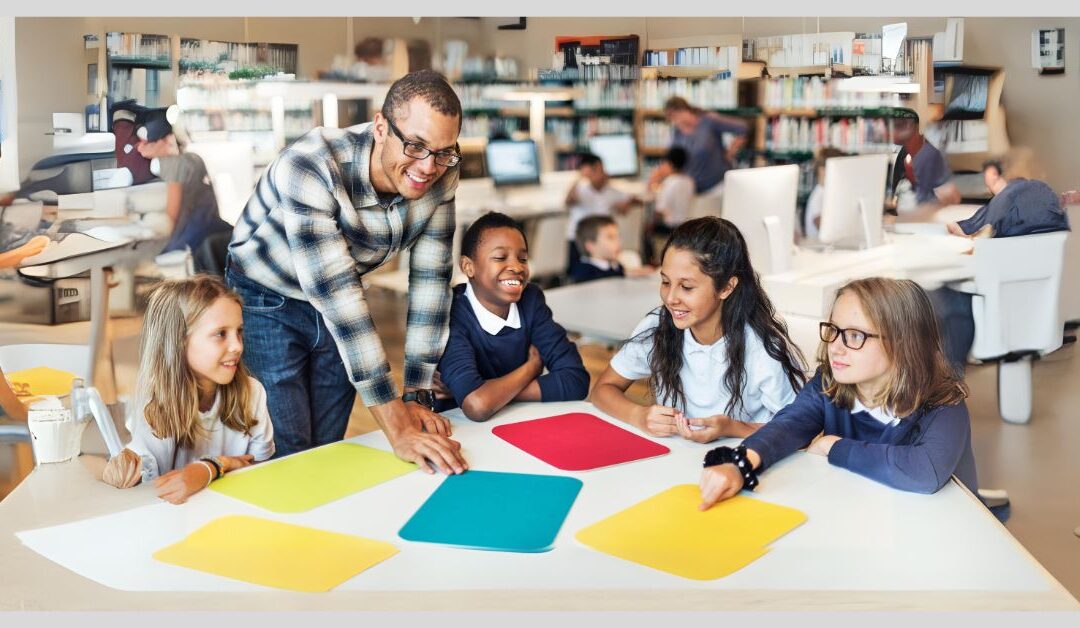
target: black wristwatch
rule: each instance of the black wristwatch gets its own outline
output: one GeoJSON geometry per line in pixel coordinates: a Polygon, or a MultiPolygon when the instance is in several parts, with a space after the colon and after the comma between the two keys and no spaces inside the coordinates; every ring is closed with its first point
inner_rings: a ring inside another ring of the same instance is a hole
{"type": "Polygon", "coordinates": [[[425,389],[406,392],[402,395],[402,402],[415,402],[427,408],[433,412],[435,408],[435,396],[432,390],[425,389]]]}

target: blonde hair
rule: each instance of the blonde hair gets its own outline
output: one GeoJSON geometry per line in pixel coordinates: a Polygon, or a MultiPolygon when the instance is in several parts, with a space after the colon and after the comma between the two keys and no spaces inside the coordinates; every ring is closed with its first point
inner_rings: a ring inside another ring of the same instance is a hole
{"type": "MultiPolygon", "coordinates": [[[[198,392],[197,380],[186,359],[187,344],[191,328],[207,308],[220,298],[227,298],[241,305],[241,299],[218,278],[210,275],[196,275],[187,279],[166,281],[156,285],[150,296],[140,346],[140,366],[138,384],[138,399],[145,402],[142,413],[155,436],[162,439],[174,438],[178,447],[191,448],[208,436],[199,419],[198,392]]],[[[236,376],[229,384],[217,387],[221,396],[220,413],[222,423],[230,429],[247,434],[257,422],[249,407],[250,390],[249,375],[242,361],[237,366],[236,376]]]]}
{"type": "MultiPolygon", "coordinates": [[[[856,296],[869,320],[877,329],[886,354],[892,364],[887,382],[873,399],[865,400],[870,407],[884,407],[896,417],[905,417],[921,409],[956,404],[967,398],[968,390],[963,381],[948,364],[944,353],[939,329],[929,296],[913,281],[876,277],[851,281],[839,290],[836,299],[847,291],[856,296]]],[[[838,383],[832,374],[827,343],[821,342],[818,352],[824,394],[835,404],[850,410],[857,395],[857,385],[838,383]]]]}

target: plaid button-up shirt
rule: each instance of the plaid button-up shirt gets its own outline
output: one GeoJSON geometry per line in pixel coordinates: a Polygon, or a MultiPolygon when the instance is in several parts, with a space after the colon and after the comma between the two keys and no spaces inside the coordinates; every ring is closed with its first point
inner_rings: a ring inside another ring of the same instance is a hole
{"type": "Polygon", "coordinates": [[[409,202],[398,196],[383,206],[369,179],[369,162],[374,144],[371,123],[344,129],[315,128],[284,150],[264,172],[235,227],[229,250],[233,267],[248,278],[285,297],[307,301],[324,317],[352,382],[367,406],[388,402],[398,397],[385,353],[370,316],[361,276],[389,261],[399,250],[411,248],[404,377],[404,386],[428,388],[447,339],[452,269],[451,249],[455,223],[454,197],[459,176],[457,167],[450,168],[421,199],[409,202]]]}

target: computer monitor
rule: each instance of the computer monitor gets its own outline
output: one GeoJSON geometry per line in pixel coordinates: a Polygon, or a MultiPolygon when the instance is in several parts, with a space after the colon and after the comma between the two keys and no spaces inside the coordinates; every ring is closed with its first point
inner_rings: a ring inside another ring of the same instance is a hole
{"type": "Polygon", "coordinates": [[[877,246],[882,243],[882,220],[889,156],[885,154],[873,154],[848,157],[837,157],[826,160],[823,205],[818,239],[824,243],[837,245],[847,248],[867,248],[877,246]]]}
{"type": "Polygon", "coordinates": [[[603,161],[605,172],[612,177],[635,176],[639,173],[638,155],[635,138],[627,133],[620,135],[599,135],[589,138],[589,150],[603,161]]]}
{"type": "Polygon", "coordinates": [[[531,140],[490,140],[487,144],[485,151],[485,157],[488,174],[496,186],[539,184],[540,180],[540,164],[535,143],[531,140]]]}
{"type": "Polygon", "coordinates": [[[765,275],[789,270],[794,242],[796,205],[799,174],[799,167],[793,164],[767,167],[729,170],[725,175],[722,202],[722,216],[736,225],[746,240],[751,263],[758,274],[765,275]]]}

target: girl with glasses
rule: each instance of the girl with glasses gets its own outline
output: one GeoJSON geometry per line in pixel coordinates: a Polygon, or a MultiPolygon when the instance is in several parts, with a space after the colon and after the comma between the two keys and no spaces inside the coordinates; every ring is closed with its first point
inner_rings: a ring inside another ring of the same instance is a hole
{"type": "Polygon", "coordinates": [[[935,493],[955,475],[972,493],[977,493],[976,471],[971,445],[970,420],[965,401],[968,389],[946,362],[932,305],[925,292],[912,281],[872,278],[853,281],[839,290],[828,322],[820,324],[819,371],[790,404],[737,448],[721,447],[708,452],[700,482],[703,509],[757,485],[757,474],[804,446],[809,453],[828,457],[829,462],[897,489],[923,493],[935,493]]]}

